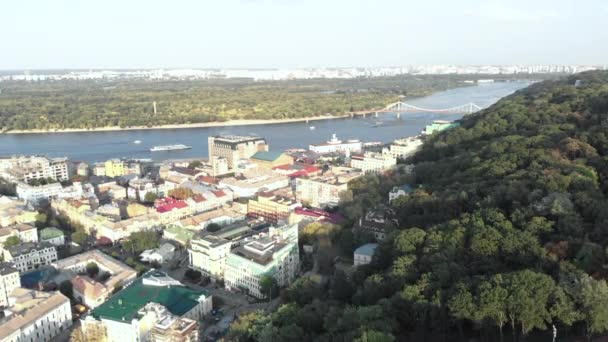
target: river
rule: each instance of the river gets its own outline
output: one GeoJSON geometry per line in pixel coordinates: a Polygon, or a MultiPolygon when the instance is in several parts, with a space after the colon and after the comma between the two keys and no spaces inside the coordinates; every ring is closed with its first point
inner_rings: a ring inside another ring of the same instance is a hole
{"type": "MultiPolygon", "coordinates": [[[[376,117],[335,119],[306,122],[200,128],[193,128],[91,132],[20,134],[0,134],[0,156],[19,154],[27,155],[36,154],[45,155],[53,157],[66,156],[73,160],[80,160],[88,162],[98,162],[113,158],[150,158],[157,160],[203,157],[207,157],[207,136],[221,134],[254,135],[265,137],[272,150],[284,150],[290,148],[305,148],[312,143],[318,143],[328,140],[334,132],[341,140],[356,138],[365,142],[372,141],[389,142],[397,138],[416,135],[429,123],[435,120],[455,120],[462,116],[454,114],[406,113],[398,119],[395,113],[385,113],[376,117]],[[178,143],[189,145],[193,149],[167,152],[149,152],[152,146],[178,143]],[[134,140],[141,140],[142,144],[133,144],[134,140]],[[309,126],[315,126],[314,131],[309,126]]],[[[505,96],[530,84],[522,82],[491,83],[447,90],[425,97],[407,100],[405,102],[423,108],[447,108],[459,106],[471,102],[485,108],[505,96]]]]}

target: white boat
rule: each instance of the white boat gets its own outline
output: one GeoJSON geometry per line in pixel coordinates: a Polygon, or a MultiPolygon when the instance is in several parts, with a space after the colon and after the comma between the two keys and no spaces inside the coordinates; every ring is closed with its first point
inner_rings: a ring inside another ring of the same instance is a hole
{"type": "Polygon", "coordinates": [[[310,130],[314,130],[317,128],[314,126],[310,126],[309,128],[310,130]]]}
{"type": "Polygon", "coordinates": [[[179,150],[190,149],[193,147],[181,144],[176,144],[174,145],[165,145],[155,146],[150,149],[151,152],[160,151],[166,151],[179,150]]]}
{"type": "Polygon", "coordinates": [[[132,142],[135,144],[141,144],[142,141],[140,140],[136,140],[132,142]]]}

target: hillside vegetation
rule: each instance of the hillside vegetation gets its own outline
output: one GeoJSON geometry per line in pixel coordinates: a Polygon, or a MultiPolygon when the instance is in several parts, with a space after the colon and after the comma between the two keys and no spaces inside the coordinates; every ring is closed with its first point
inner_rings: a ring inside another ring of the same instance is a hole
{"type": "MultiPolygon", "coordinates": [[[[533,335],[549,341],[554,324],[559,336],[598,336],[608,331],[608,256],[608,72],[589,72],[554,81],[537,83],[502,100],[486,110],[464,118],[460,127],[432,136],[414,158],[417,191],[393,203],[399,219],[399,229],[379,246],[371,265],[361,267],[350,277],[337,270],[326,284],[304,276],[284,293],[285,304],[269,317],[258,312],[243,316],[233,325],[229,336],[232,340],[313,341],[405,341],[502,340],[520,340],[533,335]]],[[[354,193],[355,202],[363,203],[370,192],[375,197],[380,186],[368,189],[359,186],[354,193]]],[[[368,179],[369,184],[382,184],[382,179],[368,179]]]]}
{"type": "Polygon", "coordinates": [[[159,81],[139,80],[117,81],[53,81],[37,82],[9,81],[0,83],[0,130],[48,129],[147,126],[200,123],[244,119],[281,119],[307,117],[330,114],[342,115],[349,111],[381,107],[396,100],[398,95],[423,96],[436,91],[462,86],[467,76],[405,76],[349,79],[321,79],[278,81],[254,81],[250,79],[229,79],[189,81],[159,81]],[[153,109],[153,102],[157,103],[157,115],[153,109]]]}

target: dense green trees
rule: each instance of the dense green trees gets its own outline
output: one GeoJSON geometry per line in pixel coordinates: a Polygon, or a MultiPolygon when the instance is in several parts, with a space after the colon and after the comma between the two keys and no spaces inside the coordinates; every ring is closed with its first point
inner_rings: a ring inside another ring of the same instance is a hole
{"type": "Polygon", "coordinates": [[[381,107],[394,100],[398,95],[421,96],[436,91],[464,85],[461,81],[468,76],[445,75],[441,76],[403,76],[380,78],[294,80],[286,81],[257,81],[246,79],[186,81],[76,81],[30,82],[4,81],[0,101],[0,130],[83,128],[114,126],[126,127],[197,123],[238,119],[277,119],[307,117],[327,114],[342,115],[347,111],[381,107]],[[155,115],[152,104],[155,100],[159,112],[155,115]]]}
{"type": "MultiPolygon", "coordinates": [[[[340,288],[348,292],[343,273],[334,272],[327,283],[300,280],[286,291],[286,309],[273,313],[272,322],[263,316],[258,320],[263,328],[272,333],[297,327],[305,331],[300,340],[368,340],[372,338],[400,341],[478,339],[490,341],[512,338],[518,341],[532,334],[549,340],[552,324],[557,328],[558,338],[568,334],[594,336],[608,332],[608,259],[608,90],[608,72],[589,72],[556,81],[539,83],[505,98],[488,109],[461,119],[461,126],[429,137],[422,149],[409,162],[415,163],[415,178],[410,180],[416,191],[391,203],[399,219],[399,228],[380,244],[370,265],[359,267],[345,278],[353,291],[351,296],[342,295],[340,288]],[[322,323],[308,329],[296,318],[321,307],[322,323]],[[305,294],[294,295],[296,289],[305,294]]],[[[341,210],[352,221],[365,210],[384,200],[389,179],[366,177],[355,183],[341,210]]],[[[251,340],[261,335],[250,335],[243,340],[251,340]]]]}

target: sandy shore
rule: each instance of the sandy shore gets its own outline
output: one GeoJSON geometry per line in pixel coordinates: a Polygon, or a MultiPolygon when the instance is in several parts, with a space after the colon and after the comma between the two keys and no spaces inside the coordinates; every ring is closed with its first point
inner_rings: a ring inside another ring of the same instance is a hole
{"type": "Polygon", "coordinates": [[[348,115],[344,115],[340,116],[320,116],[304,118],[284,119],[275,119],[265,120],[261,119],[251,120],[231,120],[223,122],[214,122],[187,124],[179,124],[155,126],[137,126],[122,128],[117,126],[109,127],[103,127],[88,129],[45,129],[23,130],[13,130],[1,133],[0,134],[14,134],[59,133],[82,132],[124,131],[127,130],[146,130],[169,129],[196,128],[232,126],[257,125],[276,124],[296,122],[336,119],[348,117],[348,115]]]}

